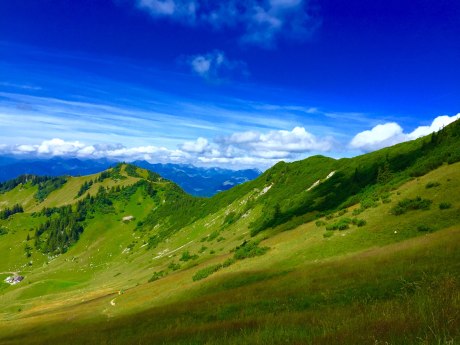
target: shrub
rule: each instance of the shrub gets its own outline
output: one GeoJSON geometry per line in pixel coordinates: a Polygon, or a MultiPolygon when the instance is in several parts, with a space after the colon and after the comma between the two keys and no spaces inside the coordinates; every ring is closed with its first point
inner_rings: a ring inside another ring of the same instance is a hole
{"type": "Polygon", "coordinates": [[[230,258],[225,261],[224,262],[222,265],[224,268],[229,266],[236,262],[236,259],[234,258],[230,258]]]}
{"type": "Polygon", "coordinates": [[[367,222],[363,219],[353,218],[352,220],[352,224],[357,226],[360,227],[361,227],[367,224],[367,222]]]}
{"type": "Polygon", "coordinates": [[[180,269],[180,264],[172,262],[168,265],[168,269],[173,270],[171,271],[175,271],[179,269],[180,269]]]}
{"type": "Polygon", "coordinates": [[[154,272],[154,273],[150,279],[149,278],[148,282],[154,282],[154,281],[158,280],[164,276],[165,276],[165,272],[163,271],[157,271],[159,272],[154,272]]]}
{"type": "Polygon", "coordinates": [[[267,247],[259,247],[258,244],[260,242],[248,241],[244,241],[243,244],[235,248],[235,251],[234,258],[238,260],[249,258],[262,255],[266,253],[267,252],[269,248],[267,247]]]}
{"type": "Polygon", "coordinates": [[[0,227],[0,236],[3,235],[4,235],[8,234],[8,230],[4,227],[0,227]]]}
{"type": "Polygon", "coordinates": [[[323,236],[324,238],[328,238],[332,237],[334,233],[330,231],[328,231],[324,233],[323,236]]]}
{"type": "Polygon", "coordinates": [[[343,215],[349,211],[347,209],[343,209],[338,212],[337,217],[339,217],[343,215]]]}
{"type": "Polygon", "coordinates": [[[376,198],[370,197],[367,198],[361,201],[361,207],[362,209],[366,209],[376,207],[378,206],[377,200],[374,199],[376,198]]]}
{"type": "Polygon", "coordinates": [[[215,265],[209,266],[196,272],[192,277],[193,282],[194,281],[197,281],[205,278],[221,269],[224,266],[221,264],[217,264],[215,265]]]}
{"type": "Polygon", "coordinates": [[[395,215],[400,215],[405,213],[409,210],[425,210],[429,209],[430,205],[431,205],[432,201],[428,199],[423,199],[419,196],[414,199],[410,199],[406,198],[401,201],[395,206],[391,209],[391,213],[395,215]]]}
{"type": "Polygon", "coordinates": [[[330,230],[336,230],[338,229],[335,223],[334,224],[330,224],[326,225],[326,230],[332,231],[330,230]]]}
{"type": "Polygon", "coordinates": [[[315,222],[315,224],[318,228],[319,227],[326,225],[326,223],[324,221],[320,220],[319,220],[315,222]]]}
{"type": "Polygon", "coordinates": [[[361,227],[367,224],[367,222],[363,219],[359,219],[356,224],[358,227],[361,227]]]}
{"type": "Polygon", "coordinates": [[[203,253],[207,248],[206,246],[202,246],[199,251],[199,253],[203,253]]]}
{"type": "Polygon", "coordinates": [[[442,210],[448,209],[451,208],[451,203],[445,202],[441,202],[439,205],[439,209],[442,210]]]}
{"type": "Polygon", "coordinates": [[[190,260],[194,260],[194,259],[198,258],[198,254],[197,256],[196,254],[192,255],[188,252],[190,251],[187,251],[183,252],[180,259],[178,260],[186,262],[190,260]]]}
{"type": "Polygon", "coordinates": [[[345,230],[349,228],[349,225],[346,223],[339,223],[338,226],[338,230],[345,230]]]}
{"type": "Polygon", "coordinates": [[[208,236],[207,241],[209,242],[215,239],[219,236],[219,232],[218,231],[214,231],[208,236]]]}
{"type": "Polygon", "coordinates": [[[425,187],[428,189],[431,188],[440,186],[440,183],[438,182],[428,182],[425,187]]]}
{"type": "MultiPolygon", "coordinates": [[[[235,248],[235,252],[233,258],[229,258],[221,264],[212,265],[198,271],[193,275],[192,280],[195,281],[203,279],[223,268],[227,267],[233,264],[238,260],[263,255],[268,251],[269,247],[258,247],[259,242],[249,241],[244,241],[243,244],[235,248]]],[[[215,253],[212,250],[211,253],[215,253]]]]}
{"type": "Polygon", "coordinates": [[[240,215],[238,215],[234,212],[230,212],[225,218],[223,224],[224,225],[230,225],[235,222],[240,218],[240,215]]]}
{"type": "Polygon", "coordinates": [[[330,224],[326,225],[326,230],[345,230],[349,228],[349,224],[352,223],[352,219],[346,217],[346,218],[339,219],[339,220],[332,224],[330,224]]]}
{"type": "Polygon", "coordinates": [[[429,232],[433,230],[432,228],[426,225],[419,225],[417,228],[418,231],[429,232]]]}
{"type": "Polygon", "coordinates": [[[356,216],[363,212],[363,209],[362,208],[358,208],[353,210],[352,215],[356,216]]]}

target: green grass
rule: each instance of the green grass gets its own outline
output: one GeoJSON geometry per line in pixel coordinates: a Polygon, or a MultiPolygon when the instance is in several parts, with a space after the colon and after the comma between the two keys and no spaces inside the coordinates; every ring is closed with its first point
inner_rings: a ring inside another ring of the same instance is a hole
{"type": "MultiPolygon", "coordinates": [[[[278,343],[351,344],[373,342],[397,344],[411,344],[416,338],[426,343],[456,343],[459,339],[460,321],[458,317],[460,296],[458,271],[460,230],[448,229],[430,235],[409,240],[382,248],[359,252],[350,256],[316,264],[312,263],[305,264],[290,272],[281,272],[273,269],[252,272],[228,273],[206,282],[190,297],[183,296],[181,301],[156,307],[133,315],[119,316],[112,318],[94,318],[87,316],[80,321],[71,319],[64,323],[57,320],[43,328],[34,328],[22,333],[21,341],[30,344],[39,344],[48,342],[77,344],[122,343],[172,343],[189,344],[278,343]],[[413,265],[415,259],[419,264],[413,265]]],[[[101,301],[95,300],[75,308],[95,308],[101,301]]],[[[117,298],[121,305],[123,299],[136,291],[127,291],[117,298]]],[[[14,339],[4,339],[5,344],[16,343],[14,339]]]]}
{"type": "MultiPolygon", "coordinates": [[[[174,221],[172,210],[182,204],[166,181],[153,182],[157,193],[146,193],[145,184],[128,196],[115,199],[112,213],[97,213],[85,220],[85,229],[80,238],[64,255],[52,256],[33,250],[31,258],[26,258],[24,247],[30,230],[45,221],[43,216],[32,217],[31,212],[78,201],[75,197],[84,182],[98,176],[70,178],[63,187],[53,192],[41,203],[33,202],[34,187],[21,186],[0,195],[0,202],[11,205],[24,199],[25,212],[0,221],[7,233],[0,237],[0,273],[3,280],[11,272],[20,272],[26,279],[15,287],[0,283],[0,344],[81,343],[93,344],[170,343],[188,344],[283,343],[340,344],[370,343],[375,344],[438,344],[459,342],[460,232],[460,195],[459,163],[441,166],[425,175],[396,183],[381,190],[370,188],[360,198],[328,211],[299,215],[281,224],[274,223],[251,238],[251,232],[275,202],[279,202],[279,215],[283,214],[303,196],[310,195],[307,188],[320,179],[319,191],[341,180],[324,179],[336,166],[336,161],[315,156],[310,162],[316,161],[320,167],[317,171],[301,162],[290,165],[281,164],[258,181],[240,186],[211,200],[216,204],[208,210],[197,212],[195,219],[174,221]],[[163,213],[151,213],[168,204],[168,217],[148,226],[137,226],[141,222],[163,213]],[[339,229],[344,224],[346,231],[325,231],[329,225],[339,229]],[[395,206],[406,209],[403,214],[394,215],[395,206]],[[163,238],[149,249],[150,238],[163,238]],[[122,217],[132,215],[137,221],[123,222],[122,217]],[[292,184],[299,189],[298,194],[284,187],[292,184]],[[430,188],[425,187],[433,180],[439,184],[430,188]]],[[[143,170],[130,168],[127,174],[122,166],[115,179],[108,178],[91,186],[88,192],[93,196],[100,186],[131,186],[146,174],[143,170]]],[[[204,208],[211,202],[196,198],[193,205],[203,202],[204,208]]]]}

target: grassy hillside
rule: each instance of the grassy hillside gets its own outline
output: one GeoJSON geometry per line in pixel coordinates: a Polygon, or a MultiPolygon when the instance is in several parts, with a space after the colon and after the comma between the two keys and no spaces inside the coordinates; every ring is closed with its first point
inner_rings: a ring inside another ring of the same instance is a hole
{"type": "Polygon", "coordinates": [[[208,199],[190,197],[172,183],[134,166],[122,165],[102,174],[67,179],[41,201],[35,196],[40,186],[27,181],[5,188],[0,196],[0,209],[20,203],[25,210],[1,221],[0,250],[2,254],[0,265],[0,344],[83,343],[87,344],[176,343],[186,344],[281,343],[346,344],[366,343],[379,344],[439,344],[460,342],[460,193],[459,122],[447,127],[438,134],[351,159],[335,160],[318,156],[290,164],[280,163],[256,179],[208,199]],[[83,231],[65,246],[35,246],[36,230],[48,223],[40,239],[44,244],[70,230],[69,224],[80,224],[83,231]],[[2,280],[16,273],[25,277],[21,283],[11,286],[2,280]]]}

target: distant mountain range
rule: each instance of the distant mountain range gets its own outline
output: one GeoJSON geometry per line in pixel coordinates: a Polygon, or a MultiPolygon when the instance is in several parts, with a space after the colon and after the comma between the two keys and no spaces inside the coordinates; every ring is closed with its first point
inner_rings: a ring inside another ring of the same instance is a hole
{"type": "MultiPolygon", "coordinates": [[[[145,169],[150,170],[159,174],[165,178],[177,183],[180,187],[188,193],[195,196],[211,196],[221,191],[227,190],[234,186],[256,178],[262,173],[258,169],[235,170],[216,168],[206,168],[185,164],[152,164],[146,161],[137,161],[133,163],[145,169]]],[[[24,174],[29,174],[45,176],[58,176],[67,175],[74,176],[87,175],[101,172],[113,166],[117,163],[106,159],[90,160],[82,160],[74,158],[62,158],[58,157],[47,159],[18,159],[14,157],[5,156],[0,158],[0,182],[9,180],[24,174]]]]}
{"type": "Polygon", "coordinates": [[[233,170],[218,168],[208,168],[196,167],[192,165],[178,164],[151,164],[145,161],[137,161],[132,163],[144,169],[153,171],[170,180],[178,184],[183,189],[190,194],[197,196],[211,196],[220,191],[228,190],[234,186],[257,178],[261,173],[258,169],[233,170]]]}

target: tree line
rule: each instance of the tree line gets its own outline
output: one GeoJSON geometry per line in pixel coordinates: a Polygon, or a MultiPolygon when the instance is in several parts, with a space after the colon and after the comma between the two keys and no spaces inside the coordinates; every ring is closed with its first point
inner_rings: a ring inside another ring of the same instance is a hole
{"type": "Polygon", "coordinates": [[[4,220],[8,219],[11,215],[13,215],[17,213],[22,213],[24,212],[23,208],[20,204],[16,204],[11,208],[7,208],[1,211],[0,212],[0,219],[4,220]]]}

